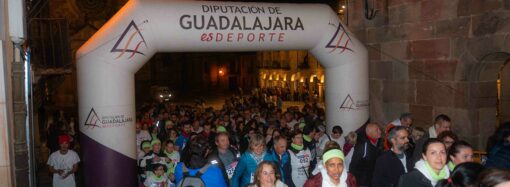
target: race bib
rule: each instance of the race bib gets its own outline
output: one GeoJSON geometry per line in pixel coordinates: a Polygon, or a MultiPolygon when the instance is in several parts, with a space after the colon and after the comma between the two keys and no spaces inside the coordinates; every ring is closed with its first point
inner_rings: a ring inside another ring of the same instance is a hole
{"type": "Polygon", "coordinates": [[[226,172],[229,179],[231,179],[233,175],[235,170],[238,163],[238,161],[236,161],[230,164],[231,165],[226,166],[226,172]]]}
{"type": "Polygon", "coordinates": [[[306,154],[302,155],[297,155],[297,159],[299,160],[300,164],[304,165],[302,166],[307,166],[309,164],[310,160],[310,155],[306,154]]]}

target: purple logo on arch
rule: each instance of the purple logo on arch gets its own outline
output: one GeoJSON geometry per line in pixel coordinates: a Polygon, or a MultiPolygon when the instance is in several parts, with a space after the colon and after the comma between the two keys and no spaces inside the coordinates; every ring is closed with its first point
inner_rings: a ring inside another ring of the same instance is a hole
{"type": "MultiPolygon", "coordinates": [[[[341,23],[338,23],[338,25],[337,29],[335,33],[328,43],[325,47],[327,48],[331,48],[332,49],[328,52],[330,53],[334,52],[338,49],[340,49],[339,52],[340,54],[347,50],[353,52],[355,52],[350,48],[348,47],[350,43],[352,41],[349,35],[344,28],[341,23]]],[[[333,24],[329,23],[332,25],[335,25],[333,24]]]]}
{"type": "MultiPolygon", "coordinates": [[[[121,53],[114,59],[117,59],[123,56],[126,52],[132,54],[127,58],[130,59],[136,54],[140,54],[145,56],[145,54],[140,51],[141,44],[143,43],[147,49],[147,44],[137,24],[132,20],[116,42],[110,52],[117,52],[121,53]],[[135,37],[138,36],[140,37],[135,37]],[[134,42],[133,44],[131,43],[134,42]],[[120,44],[122,43],[123,45],[120,44]]],[[[146,20],[142,23],[147,23],[148,21],[146,20]]]]}
{"type": "Polygon", "coordinates": [[[120,127],[124,126],[133,121],[134,118],[128,115],[124,114],[115,114],[99,116],[96,111],[92,107],[87,117],[84,125],[89,128],[96,128],[94,127],[103,128],[111,128],[120,127]]]}
{"type": "Polygon", "coordinates": [[[341,112],[345,111],[358,110],[365,108],[367,108],[369,105],[369,101],[367,100],[355,100],[348,94],[344,100],[339,108],[341,112]]]}
{"type": "Polygon", "coordinates": [[[84,125],[90,128],[96,128],[94,127],[102,128],[97,124],[100,123],[101,123],[99,117],[95,111],[94,108],[92,108],[89,113],[87,117],[84,125]]]}

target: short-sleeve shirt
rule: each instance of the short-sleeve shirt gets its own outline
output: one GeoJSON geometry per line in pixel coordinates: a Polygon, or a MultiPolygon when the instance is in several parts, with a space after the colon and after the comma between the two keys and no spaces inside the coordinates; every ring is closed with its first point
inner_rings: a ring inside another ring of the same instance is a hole
{"type": "MultiPolygon", "coordinates": [[[[57,151],[51,154],[48,160],[47,164],[57,170],[62,169],[66,173],[72,170],[73,169],[73,165],[79,163],[80,159],[78,155],[75,151],[71,150],[67,150],[69,151],[65,154],[63,154],[59,151],[57,151]]],[[[70,174],[69,176],[64,179],[57,173],[53,173],[53,186],[56,187],[74,187],[75,185],[74,174],[70,174]]]]}

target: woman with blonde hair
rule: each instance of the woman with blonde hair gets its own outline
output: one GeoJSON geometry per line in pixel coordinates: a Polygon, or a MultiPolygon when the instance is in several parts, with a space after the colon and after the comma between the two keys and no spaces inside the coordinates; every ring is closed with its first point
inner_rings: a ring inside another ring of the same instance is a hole
{"type": "Polygon", "coordinates": [[[266,144],[264,138],[261,134],[255,134],[249,141],[249,145],[247,151],[243,153],[237,165],[233,175],[231,179],[231,187],[243,187],[253,182],[256,168],[259,163],[261,163],[266,153],[265,148],[266,144]]]}
{"type": "Polygon", "coordinates": [[[287,185],[283,183],[280,179],[280,175],[278,172],[277,167],[273,162],[269,161],[262,161],[257,167],[254,177],[254,184],[253,184],[248,187],[287,187],[287,185]]]}

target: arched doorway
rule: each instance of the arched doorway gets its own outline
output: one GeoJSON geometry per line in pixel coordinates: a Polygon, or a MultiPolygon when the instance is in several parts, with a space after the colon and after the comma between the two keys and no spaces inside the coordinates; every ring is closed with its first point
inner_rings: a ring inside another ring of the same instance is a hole
{"type": "Polygon", "coordinates": [[[497,113],[498,124],[501,124],[501,122],[505,122],[510,121],[510,106],[510,93],[510,59],[507,59],[501,66],[498,73],[497,87],[498,91],[497,113]]]}

